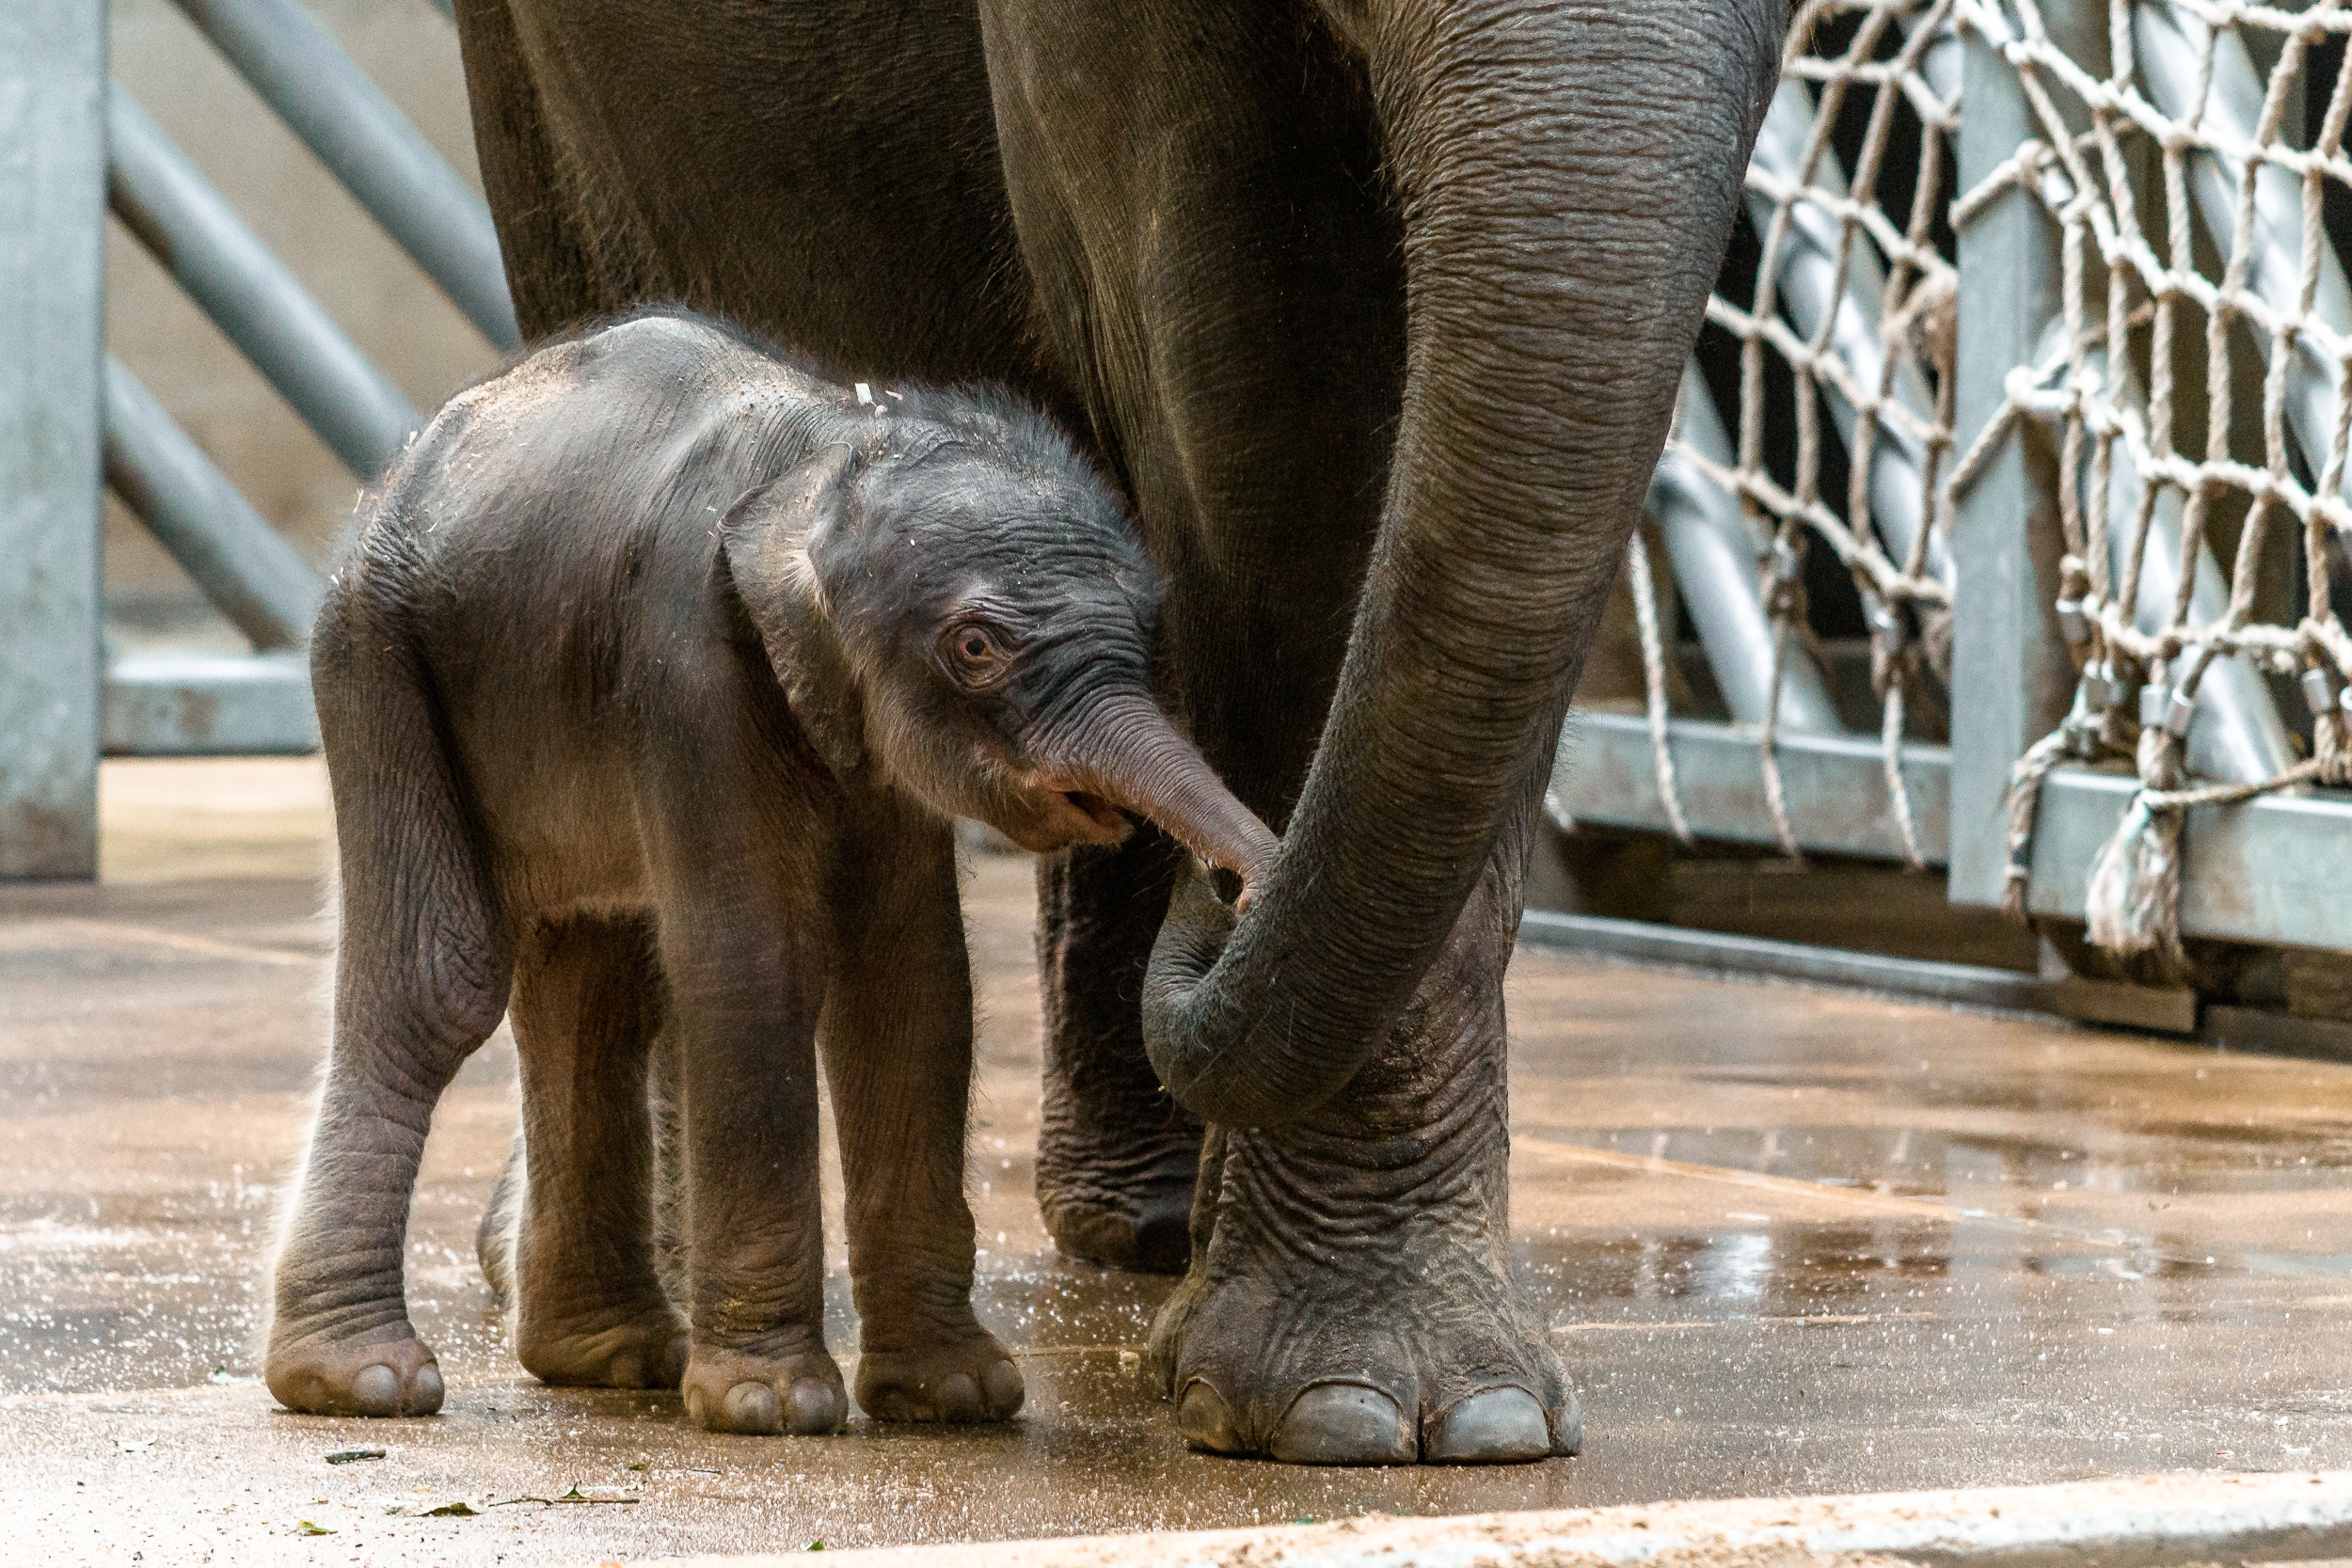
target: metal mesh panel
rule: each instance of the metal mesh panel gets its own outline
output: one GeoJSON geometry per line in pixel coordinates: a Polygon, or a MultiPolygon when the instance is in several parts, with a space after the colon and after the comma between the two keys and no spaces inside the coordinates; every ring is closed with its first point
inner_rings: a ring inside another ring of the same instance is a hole
{"type": "Polygon", "coordinates": [[[2084,59],[2053,42],[2050,8],[2034,0],[1972,1],[1958,19],[1991,43],[2029,107],[2036,134],[1952,211],[1963,228],[1998,194],[2020,188],[2040,203],[2062,234],[2062,314],[2031,364],[2010,373],[2007,403],[1955,469],[1954,484],[1966,485],[1996,446],[2028,424],[2054,436],[2064,546],[2058,615],[2081,675],[2071,714],[2020,762],[2011,788],[2010,902],[2021,911],[2040,782],[2059,760],[2131,766],[2141,783],[2134,805],[2092,868],[2087,909],[2092,937],[2111,949],[2183,963],[2176,918],[2185,809],[2311,783],[2352,783],[2344,694],[2352,644],[2330,602],[2336,541],[2345,525],[2345,369],[2352,302],[2325,227],[2329,188],[2352,189],[2352,167],[2342,149],[2352,75],[2337,68],[2352,11],[2327,3],[2300,11],[2186,0],[2105,5],[2106,59],[2084,59]]]}

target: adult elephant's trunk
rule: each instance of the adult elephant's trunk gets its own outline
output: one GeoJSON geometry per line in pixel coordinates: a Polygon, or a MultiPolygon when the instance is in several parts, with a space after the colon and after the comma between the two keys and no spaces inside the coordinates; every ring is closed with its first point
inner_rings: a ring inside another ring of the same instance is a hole
{"type": "Polygon", "coordinates": [[[1100,697],[1059,731],[1045,749],[1044,767],[1056,787],[1083,792],[1146,817],[1208,863],[1234,873],[1242,879],[1242,907],[1253,900],[1279,845],[1266,826],[1230,791],[1195,748],[1148,696],[1138,693],[1100,697]]]}
{"type": "Polygon", "coordinates": [[[1382,520],[1332,708],[1280,853],[1252,910],[1218,949],[1223,916],[1196,895],[1177,899],[1146,984],[1144,1030],[1151,1059],[1176,1099],[1210,1122],[1277,1124],[1312,1108],[1343,1086],[1367,1059],[1449,937],[1507,814],[1538,781],[1670,420],[1675,390],[1728,237],[1749,150],[1773,81],[1788,0],[1590,0],[1541,4],[1471,0],[1327,0],[1337,28],[1365,57],[1406,238],[1406,381],[1382,520]]]}

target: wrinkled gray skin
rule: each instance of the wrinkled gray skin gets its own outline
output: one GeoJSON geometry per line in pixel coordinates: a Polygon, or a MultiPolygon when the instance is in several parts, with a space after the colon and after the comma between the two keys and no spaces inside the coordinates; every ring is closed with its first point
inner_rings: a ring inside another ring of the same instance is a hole
{"type": "Polygon", "coordinates": [[[879,394],[882,411],[712,324],[663,313],[557,344],[451,403],[389,476],[325,602],[312,640],[313,678],[337,814],[342,913],[325,1097],[276,1274],[267,1384],[294,1410],[380,1416],[431,1413],[444,1388],[405,1310],[401,1251],[418,1158],[437,1096],[510,1007],[522,1071],[524,1171],[508,1262],[519,1359],[548,1383],[676,1387],[702,1426],[746,1433],[833,1431],[849,1406],[823,1337],[816,1074],[820,1052],[840,1132],[861,1349],[858,1403],[883,1418],[965,1421],[1009,1417],[1024,1398],[1015,1365],[970,1310],[974,1225],[961,1186],[973,1020],[949,816],[977,817],[1041,853],[1121,841],[1132,809],[1254,891],[1276,844],[1169,724],[1149,690],[1158,585],[1113,495],[1044,420],[1003,399],[900,387],[879,394]],[[675,1291],[659,1277],[647,1061],[659,1036],[675,1155],[661,1198],[683,1229],[675,1291]]]}
{"type": "Polygon", "coordinates": [[[1788,0],[456,0],[478,149],[521,322],[533,334],[667,295],[702,303],[827,358],[896,375],[999,380],[1062,414],[1127,497],[1168,586],[1160,625],[1174,702],[1219,775],[1284,839],[1261,897],[1235,927],[1157,834],[1053,857],[1041,870],[1046,1072],[1038,1196],[1063,1250],[1124,1266],[1189,1268],[1154,1331],[1152,1359],[1192,1444],[1301,1461],[1509,1460],[1574,1448],[1575,1401],[1545,1328],[1509,1275],[1502,989],[1534,815],[1567,699],[1661,443],[1774,75],[1788,0]]]}

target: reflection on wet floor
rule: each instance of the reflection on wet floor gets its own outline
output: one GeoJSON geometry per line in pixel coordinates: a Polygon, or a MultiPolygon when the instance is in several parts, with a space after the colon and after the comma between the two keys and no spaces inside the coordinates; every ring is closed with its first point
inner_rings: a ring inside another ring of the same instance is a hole
{"type": "MultiPolygon", "coordinates": [[[[411,1306],[453,1389],[445,1417],[409,1424],[324,1421],[278,1413],[253,1380],[262,1266],[318,1061],[326,931],[300,861],[318,852],[324,808],[282,764],[183,854],[166,827],[221,773],[131,774],[151,794],[105,886],[0,889],[0,1421],[11,1516],[64,1560],[312,1557],[305,1518],[365,1554],[487,1562],[1280,1521],[1302,1516],[1555,1506],[1756,1491],[1860,1490],[2052,1479],[2135,1469],[2352,1465],[2352,1069],[1786,987],[1722,983],[1522,953],[1512,973],[1515,1257],[1582,1386],[1590,1444],[1581,1458],[1502,1470],[1305,1471],[1185,1453],[1136,1354],[1168,1283],[1061,1260],[1041,1234],[1031,1192],[1038,1066],[1026,865],[980,856],[968,887],[984,1022],[971,1164],[982,1317],[1024,1354],[1031,1397],[1021,1421],[984,1433],[858,1426],[836,1439],[713,1439],[685,1428],[675,1397],[545,1390],[518,1372],[471,1254],[471,1232],[512,1132],[513,1049],[502,1035],[466,1068],[439,1112],[411,1223],[411,1306]],[[619,1488],[636,1501],[585,1510],[543,1503],[573,1485],[619,1488]],[[354,1443],[388,1448],[386,1461],[329,1469],[321,1456],[354,1443]],[[418,1516],[453,1497],[501,1505],[477,1517],[418,1516]]],[[[855,1346],[834,1190],[829,1334],[845,1361],[855,1346]]]]}

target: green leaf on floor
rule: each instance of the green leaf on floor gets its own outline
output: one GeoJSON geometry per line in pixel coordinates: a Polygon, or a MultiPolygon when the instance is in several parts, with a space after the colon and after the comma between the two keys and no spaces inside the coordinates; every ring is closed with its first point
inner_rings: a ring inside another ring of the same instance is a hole
{"type": "Polygon", "coordinates": [[[422,1517],[465,1517],[477,1516],[480,1512],[460,1498],[422,1512],[422,1517]]]}
{"type": "Polygon", "coordinates": [[[294,1533],[305,1536],[321,1536],[338,1533],[335,1529],[321,1526],[311,1521],[306,1519],[297,1521],[294,1533]]]}

